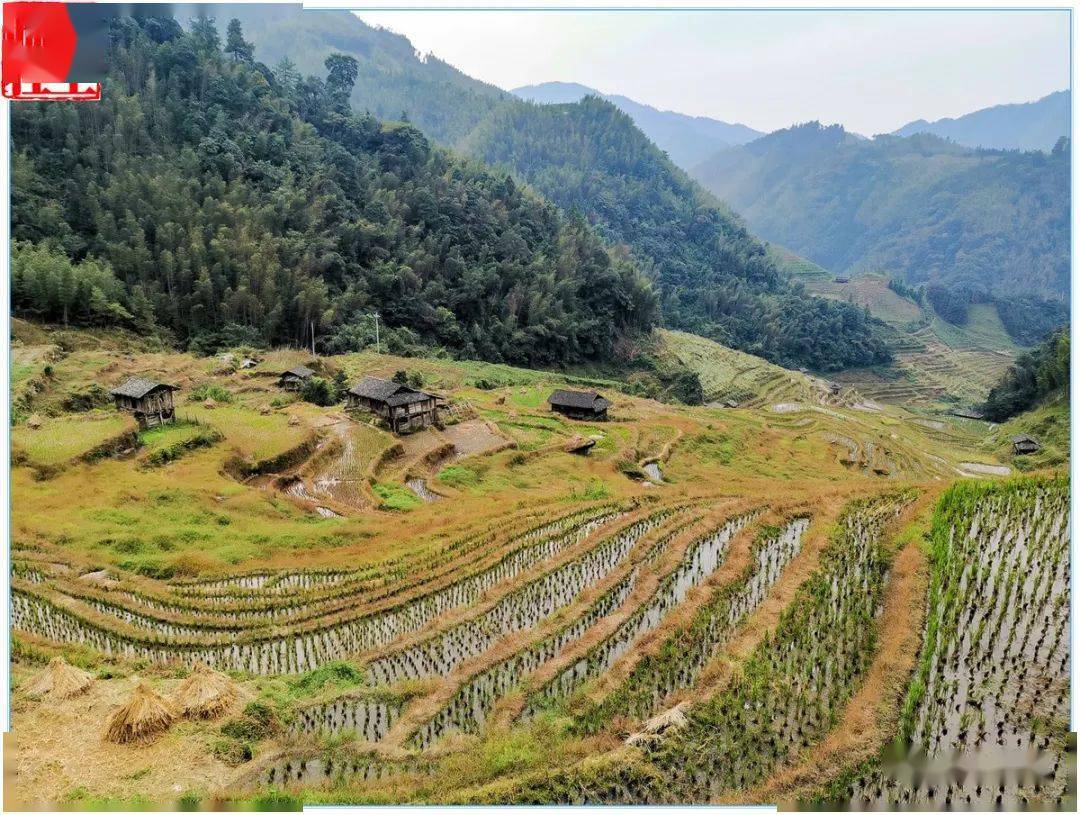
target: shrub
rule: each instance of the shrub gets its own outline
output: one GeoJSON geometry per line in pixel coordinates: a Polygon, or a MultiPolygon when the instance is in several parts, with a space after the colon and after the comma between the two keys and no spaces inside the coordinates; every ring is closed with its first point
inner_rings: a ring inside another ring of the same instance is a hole
{"type": "Polygon", "coordinates": [[[682,403],[689,405],[701,405],[704,401],[704,392],[698,373],[690,371],[683,371],[676,377],[671,387],[671,394],[682,403]]]}
{"type": "Polygon", "coordinates": [[[251,744],[241,739],[235,738],[217,739],[212,746],[212,754],[224,763],[230,766],[237,766],[251,760],[254,753],[251,744]]]}
{"type": "Polygon", "coordinates": [[[192,390],[188,396],[188,401],[193,402],[198,402],[203,401],[208,398],[220,403],[229,403],[233,402],[234,398],[233,394],[225,388],[215,383],[207,382],[192,390]]]}
{"type": "Polygon", "coordinates": [[[459,465],[450,465],[441,470],[437,477],[440,482],[448,486],[458,488],[475,485],[479,480],[479,474],[474,470],[468,467],[459,465]]]}
{"type": "Polygon", "coordinates": [[[338,400],[337,390],[331,382],[321,377],[311,376],[304,384],[300,392],[301,398],[305,401],[320,406],[325,407],[335,404],[338,400]]]}
{"type": "Polygon", "coordinates": [[[256,742],[274,735],[281,731],[281,724],[276,713],[266,702],[256,700],[251,702],[245,707],[241,716],[222,725],[221,730],[222,734],[233,739],[250,742],[256,742]]]}
{"type": "Polygon", "coordinates": [[[107,407],[110,403],[110,398],[108,393],[100,384],[94,383],[82,390],[74,390],[68,393],[61,405],[64,411],[77,413],[86,412],[98,408],[107,407]]]}
{"type": "Polygon", "coordinates": [[[422,504],[421,500],[405,486],[386,482],[378,482],[373,485],[373,490],[381,499],[380,508],[397,511],[408,511],[422,504]]]}

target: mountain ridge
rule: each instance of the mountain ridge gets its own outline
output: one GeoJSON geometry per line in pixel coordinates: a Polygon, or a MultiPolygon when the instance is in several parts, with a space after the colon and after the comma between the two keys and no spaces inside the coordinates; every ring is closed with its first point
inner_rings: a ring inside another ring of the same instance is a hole
{"type": "Polygon", "coordinates": [[[1004,103],[983,108],[955,117],[948,117],[930,121],[920,119],[910,122],[894,131],[891,135],[904,136],[925,133],[942,137],[967,147],[989,149],[1009,149],[1050,151],[1061,137],[1069,137],[1071,130],[1070,96],[1068,90],[1060,90],[1030,102],[1004,103]]]}
{"type": "Polygon", "coordinates": [[[813,122],[776,132],[743,146],[725,149],[693,169],[692,175],[715,195],[737,209],[758,234],[836,273],[881,271],[915,285],[924,283],[962,288],[967,295],[1028,296],[1065,301],[1069,288],[1069,150],[1057,147],[1050,153],[973,149],[928,133],[905,136],[883,135],[870,140],[853,139],[841,126],[813,122]]]}
{"type": "Polygon", "coordinates": [[[637,126],[662,149],[667,152],[672,161],[684,169],[688,169],[721,147],[743,144],[766,134],[740,123],[731,123],[706,116],[694,116],[671,110],[657,108],[620,94],[608,94],[578,83],[570,82],[545,82],[511,89],[510,93],[520,98],[541,104],[556,104],[576,102],[589,95],[597,96],[610,102],[632,118],[637,126]]]}

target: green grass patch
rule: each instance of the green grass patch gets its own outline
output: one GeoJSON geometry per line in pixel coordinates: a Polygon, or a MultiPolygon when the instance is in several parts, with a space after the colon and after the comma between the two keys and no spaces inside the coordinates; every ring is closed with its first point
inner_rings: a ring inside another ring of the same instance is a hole
{"type": "Polygon", "coordinates": [[[480,482],[480,474],[475,470],[469,467],[461,465],[451,465],[442,469],[437,476],[437,480],[450,487],[459,488],[465,488],[475,486],[480,482]]]}
{"type": "Polygon", "coordinates": [[[420,498],[404,485],[386,482],[378,482],[373,485],[372,489],[380,499],[380,508],[395,511],[409,511],[419,506],[423,503],[420,498]]]}
{"type": "Polygon", "coordinates": [[[89,416],[84,414],[77,417],[63,417],[43,419],[40,427],[32,429],[24,425],[11,429],[11,440],[13,455],[23,454],[32,463],[47,465],[62,464],[89,452],[132,427],[131,419],[120,414],[108,414],[89,416]]]}
{"type": "Polygon", "coordinates": [[[227,443],[243,455],[257,461],[274,458],[300,445],[308,434],[304,426],[290,426],[288,414],[273,412],[263,415],[257,411],[236,405],[230,405],[209,409],[196,404],[184,406],[181,411],[183,418],[189,418],[218,429],[223,435],[227,443]]]}

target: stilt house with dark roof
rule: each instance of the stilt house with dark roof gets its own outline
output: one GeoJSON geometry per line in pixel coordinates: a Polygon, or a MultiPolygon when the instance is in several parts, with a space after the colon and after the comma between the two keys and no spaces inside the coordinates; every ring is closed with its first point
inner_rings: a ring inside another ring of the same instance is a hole
{"type": "Polygon", "coordinates": [[[406,433],[435,424],[437,417],[437,397],[432,394],[417,390],[395,381],[372,377],[364,377],[359,383],[347,391],[347,409],[368,411],[378,415],[394,433],[406,433]]]}
{"type": "Polygon", "coordinates": [[[607,412],[612,403],[595,391],[580,391],[557,389],[549,396],[548,401],[552,410],[570,418],[599,421],[607,421],[607,412]]]}
{"type": "Polygon", "coordinates": [[[130,412],[142,427],[154,426],[171,421],[176,417],[172,392],[179,389],[175,386],[143,378],[131,378],[110,392],[118,410],[130,412]]]}
{"type": "Polygon", "coordinates": [[[1038,452],[1041,448],[1040,443],[1033,437],[1027,434],[1020,434],[1012,437],[1012,447],[1014,455],[1026,455],[1038,452]]]}
{"type": "Polygon", "coordinates": [[[300,365],[286,371],[281,374],[277,385],[287,391],[299,391],[307,380],[315,374],[315,371],[305,366],[300,365]]]}

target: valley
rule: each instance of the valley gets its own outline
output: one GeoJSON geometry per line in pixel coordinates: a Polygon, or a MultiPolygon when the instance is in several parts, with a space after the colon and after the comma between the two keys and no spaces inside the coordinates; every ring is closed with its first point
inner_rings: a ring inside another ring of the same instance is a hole
{"type": "MultiPolygon", "coordinates": [[[[944,500],[982,472],[1013,472],[1020,460],[998,450],[987,427],[944,415],[934,419],[760,360],[686,334],[660,333],[654,350],[660,360],[698,371],[707,403],[694,408],[631,396],[618,383],[489,364],[365,353],[318,357],[286,350],[259,353],[254,367],[238,368],[247,348],[207,358],[167,351],[129,334],[43,327],[15,322],[24,421],[13,430],[13,527],[14,729],[6,742],[18,801],[103,806],[344,801],[588,801],[741,800],[798,770],[806,748],[829,736],[876,656],[874,639],[849,640],[851,619],[873,619],[877,604],[892,602],[882,581],[897,558],[927,578],[922,536],[944,500]],[[398,437],[341,405],[319,408],[277,388],[278,373],[302,363],[349,380],[406,371],[446,402],[443,426],[398,437]],[[220,715],[177,721],[141,747],[101,742],[100,732],[137,677],[167,696],[198,664],[224,674],[236,690],[220,715]],[[134,374],[176,384],[176,422],[145,431],[93,395],[134,374]],[[817,702],[776,699],[765,719],[713,722],[777,669],[817,702]],[[597,387],[613,402],[608,422],[579,422],[551,412],[544,401],[554,387],[597,387]],[[774,640],[806,624],[813,653],[837,653],[826,685],[801,685],[802,659],[777,662],[774,640]],[[701,785],[714,772],[685,761],[700,728],[721,728],[748,759],[701,785]],[[90,673],[89,688],[68,699],[24,690],[56,655],[90,673]],[[861,600],[844,589],[832,611],[814,610],[816,582],[872,588],[861,600]],[[582,436],[595,441],[585,455],[568,452],[582,436]],[[763,743],[762,721],[786,722],[763,743]],[[66,736],[44,740],[43,730],[57,726],[66,736]]],[[[874,670],[898,693],[913,663],[910,651],[874,670]]],[[[1042,475],[1024,485],[1016,495],[1057,495],[1061,482],[1042,475]]],[[[1045,789],[1061,789],[1051,772],[1045,789]]]]}
{"type": "MultiPolygon", "coordinates": [[[[109,9],[106,89],[96,103],[11,105],[10,524],[10,730],[4,736],[6,809],[276,811],[331,805],[760,805],[792,810],[1075,810],[1077,782],[1071,704],[1069,139],[1060,133],[1067,94],[912,124],[873,139],[815,121],[765,133],[719,118],[687,115],[612,93],[601,75],[564,83],[506,71],[553,70],[576,49],[569,22],[548,54],[538,42],[499,63],[500,88],[349,12],[251,5],[137,12],[109,9]]],[[[762,81],[742,104],[771,120],[803,106],[762,81]]],[[[762,26],[774,68],[819,38],[762,26]]],[[[656,56],[595,28],[597,65],[632,46],[636,70],[656,56]]],[[[660,67],[733,57],[712,44],[679,50],[660,67]]],[[[886,87],[861,113],[911,120],[886,87]]],[[[670,36],[728,35],[714,13],[670,36]]],[[[735,99],[699,80],[699,110],[735,99]]],[[[493,28],[479,57],[514,42],[493,28]]],[[[483,29],[449,28],[458,46],[483,29]]]]}

